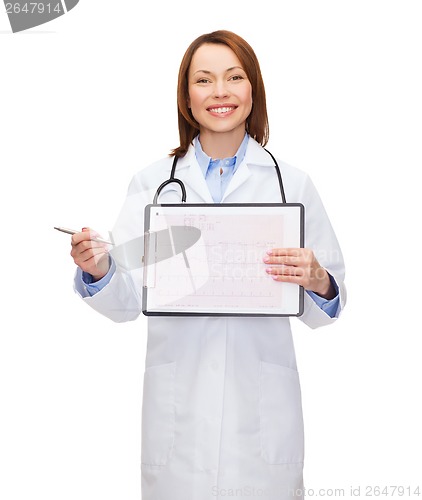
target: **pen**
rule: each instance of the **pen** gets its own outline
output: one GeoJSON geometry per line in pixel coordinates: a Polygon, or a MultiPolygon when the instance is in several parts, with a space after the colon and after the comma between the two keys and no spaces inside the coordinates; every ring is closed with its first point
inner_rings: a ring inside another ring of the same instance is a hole
{"type": "MultiPolygon", "coordinates": [[[[77,233],[81,231],[79,231],[61,227],[54,227],[54,229],[68,234],[72,234],[72,235],[77,233]]],[[[96,242],[104,243],[106,244],[113,245],[115,244],[111,242],[100,238],[92,238],[89,240],[96,242]]]]}

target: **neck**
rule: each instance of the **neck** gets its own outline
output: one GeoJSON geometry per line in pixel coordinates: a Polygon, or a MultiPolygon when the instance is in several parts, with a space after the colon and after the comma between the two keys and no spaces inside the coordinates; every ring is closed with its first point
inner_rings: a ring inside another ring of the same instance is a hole
{"type": "Polygon", "coordinates": [[[207,130],[200,130],[200,139],[202,150],[213,159],[221,159],[235,156],[243,140],[245,133],[245,128],[240,128],[229,132],[220,133],[207,130]]]}

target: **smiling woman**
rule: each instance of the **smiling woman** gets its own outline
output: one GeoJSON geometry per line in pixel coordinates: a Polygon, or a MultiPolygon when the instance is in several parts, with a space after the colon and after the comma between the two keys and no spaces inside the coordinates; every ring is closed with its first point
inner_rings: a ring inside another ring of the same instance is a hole
{"type": "MultiPolygon", "coordinates": [[[[252,48],[240,36],[228,31],[219,31],[199,36],[188,48],[181,63],[178,84],[178,115],[180,146],[172,152],[177,156],[184,156],[200,127],[200,118],[212,113],[222,113],[223,108],[236,108],[241,104],[241,108],[231,122],[224,126],[230,131],[230,124],[244,124],[243,129],[240,125],[234,133],[240,135],[241,142],[245,129],[250,136],[263,146],[268,142],[269,131],[266,104],[265,89],[258,60],[252,48]],[[211,109],[201,109],[205,105],[211,109]]],[[[235,150],[229,156],[234,156],[235,150]]]]}
{"type": "MultiPolygon", "coordinates": [[[[302,499],[304,446],[301,394],[289,317],[185,316],[149,316],[147,352],[144,379],[142,419],[142,492],[144,500],[212,500],[217,492],[263,492],[267,500],[302,499]]],[[[123,245],[143,238],[144,207],[152,202],[156,187],[165,184],[160,196],[161,204],[180,203],[178,188],[166,183],[176,159],[177,174],[185,186],[189,202],[195,204],[229,203],[233,204],[280,203],[280,193],[272,158],[263,147],[269,138],[264,85],[256,56],[250,46],[236,34],[224,30],[200,36],[188,49],[180,66],[178,85],[178,110],[180,145],[167,157],[143,169],[135,175],[113,233],[116,245],[123,245]]],[[[307,174],[279,160],[287,201],[305,205],[306,248],[272,248],[261,258],[262,279],[276,287],[285,282],[303,286],[306,291],[302,321],[313,329],[336,321],[345,303],[344,268],[340,248],[319,196],[307,174]]],[[[116,322],[135,320],[142,311],[143,270],[137,265],[135,270],[98,240],[96,233],[86,230],[72,236],[72,255],[77,266],[75,289],[87,304],[116,322]]],[[[236,223],[258,238],[249,219],[238,217],[236,223]]],[[[235,284],[240,296],[245,288],[240,280],[235,284]]],[[[213,299],[217,307],[225,297],[213,299]]]]}
{"type": "Polygon", "coordinates": [[[236,151],[244,136],[246,127],[246,121],[251,112],[252,106],[252,87],[247,75],[240,62],[232,50],[225,45],[204,44],[194,54],[189,71],[188,84],[189,92],[188,105],[195,120],[201,124],[201,144],[204,151],[213,151],[217,156],[222,158],[234,156],[236,151]]]}

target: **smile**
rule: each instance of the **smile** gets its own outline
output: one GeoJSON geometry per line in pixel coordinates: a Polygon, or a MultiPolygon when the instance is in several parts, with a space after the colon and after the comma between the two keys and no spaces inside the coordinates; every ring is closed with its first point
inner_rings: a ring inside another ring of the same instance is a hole
{"type": "Polygon", "coordinates": [[[230,106],[232,107],[224,107],[208,108],[208,111],[213,113],[222,114],[228,113],[235,110],[237,108],[234,106],[230,106]]]}

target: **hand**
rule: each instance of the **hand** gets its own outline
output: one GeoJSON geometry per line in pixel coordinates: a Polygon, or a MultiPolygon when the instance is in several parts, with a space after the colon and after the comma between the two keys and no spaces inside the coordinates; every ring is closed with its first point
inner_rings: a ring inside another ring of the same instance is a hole
{"type": "Polygon", "coordinates": [[[76,265],[80,267],[83,271],[92,275],[96,282],[106,275],[109,269],[109,261],[108,248],[107,244],[92,241],[92,238],[101,237],[98,233],[88,228],[83,228],[81,232],[74,234],[71,241],[72,246],[71,255],[76,265]]]}
{"type": "Polygon", "coordinates": [[[294,283],[302,286],[307,290],[311,291],[329,300],[335,297],[336,293],[329,276],[327,272],[318,262],[312,250],[304,248],[276,248],[267,252],[267,254],[263,259],[266,264],[275,265],[274,267],[267,267],[266,272],[272,276],[275,281],[294,283]]]}

